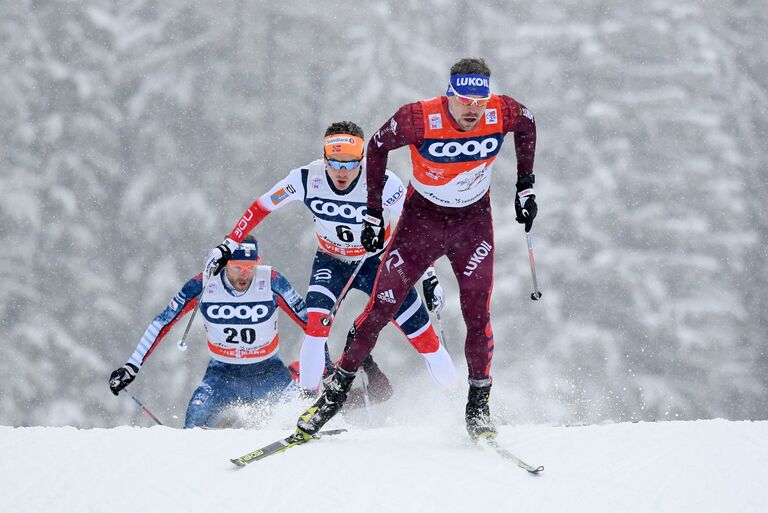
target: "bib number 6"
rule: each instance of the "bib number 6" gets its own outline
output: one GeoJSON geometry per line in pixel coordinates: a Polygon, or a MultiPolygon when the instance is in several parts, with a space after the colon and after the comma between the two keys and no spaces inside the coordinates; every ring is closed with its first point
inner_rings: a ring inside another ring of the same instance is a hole
{"type": "Polygon", "coordinates": [[[343,225],[337,225],[336,228],[337,235],[340,240],[347,243],[354,241],[354,234],[349,226],[343,225]]]}

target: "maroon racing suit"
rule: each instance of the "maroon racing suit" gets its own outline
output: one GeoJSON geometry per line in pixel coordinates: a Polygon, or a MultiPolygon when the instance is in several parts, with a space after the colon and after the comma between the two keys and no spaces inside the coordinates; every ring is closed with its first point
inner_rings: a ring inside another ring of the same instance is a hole
{"type": "Polygon", "coordinates": [[[490,316],[490,302],[493,283],[494,240],[489,186],[492,164],[506,133],[514,132],[518,169],[518,189],[522,181],[532,185],[536,134],[534,118],[524,106],[508,96],[493,96],[484,117],[472,131],[462,131],[449,112],[446,97],[404,105],[371,139],[367,147],[368,209],[380,205],[388,151],[410,144],[415,176],[409,186],[402,214],[387,250],[382,258],[369,303],[350,331],[340,365],[346,371],[354,372],[373,349],[379,333],[395,314],[410,289],[434,260],[445,255],[449,260],[459,285],[461,310],[467,329],[465,351],[471,380],[489,379],[494,344],[490,316]],[[472,195],[472,190],[480,190],[476,197],[472,195]],[[450,206],[453,196],[457,205],[450,206]]]}

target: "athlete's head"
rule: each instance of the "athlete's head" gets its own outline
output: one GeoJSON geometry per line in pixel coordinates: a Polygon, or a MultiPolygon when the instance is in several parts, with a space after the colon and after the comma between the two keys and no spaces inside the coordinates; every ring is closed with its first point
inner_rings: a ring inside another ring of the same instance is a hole
{"type": "Polygon", "coordinates": [[[238,292],[243,292],[248,289],[252,281],[256,268],[260,261],[257,241],[252,235],[248,235],[238,248],[233,252],[231,257],[226,266],[225,272],[228,280],[238,292]]]}
{"type": "Polygon", "coordinates": [[[326,129],[324,140],[324,154],[325,168],[335,187],[340,190],[346,190],[361,172],[364,148],[364,134],[362,129],[356,124],[350,121],[334,122],[326,129]]]}
{"type": "Polygon", "coordinates": [[[490,79],[491,71],[483,58],[463,58],[452,66],[450,72],[450,81],[447,92],[449,111],[459,125],[462,130],[472,130],[478,123],[485,110],[487,104],[490,99],[490,79]]]}

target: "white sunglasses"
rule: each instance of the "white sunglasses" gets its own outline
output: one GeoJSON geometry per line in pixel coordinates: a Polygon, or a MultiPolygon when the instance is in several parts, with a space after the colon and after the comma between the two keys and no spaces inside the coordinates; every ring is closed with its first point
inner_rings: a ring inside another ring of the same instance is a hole
{"type": "Polygon", "coordinates": [[[461,105],[468,106],[476,105],[480,107],[485,107],[489,102],[491,97],[489,95],[488,97],[476,98],[459,94],[454,88],[452,84],[449,84],[449,89],[457,99],[461,105]]]}

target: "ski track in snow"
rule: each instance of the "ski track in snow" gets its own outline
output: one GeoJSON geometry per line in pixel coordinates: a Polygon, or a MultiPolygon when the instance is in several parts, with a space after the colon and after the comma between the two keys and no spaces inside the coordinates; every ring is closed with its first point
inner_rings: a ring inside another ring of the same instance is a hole
{"type": "MultiPolygon", "coordinates": [[[[247,511],[332,513],[359,512],[415,512],[424,513],[529,511],[578,513],[619,512],[763,513],[768,510],[768,493],[761,481],[768,463],[768,422],[701,421],[618,424],[574,427],[500,426],[499,442],[528,463],[546,466],[543,474],[535,476],[469,441],[461,426],[433,430],[422,426],[351,427],[349,432],[310,443],[238,469],[228,459],[242,455],[288,434],[283,429],[180,430],[166,427],[97,429],[0,427],[0,511],[17,513],[160,512],[210,513],[247,511]]],[[[341,420],[328,427],[345,426],[341,420]]]]}

